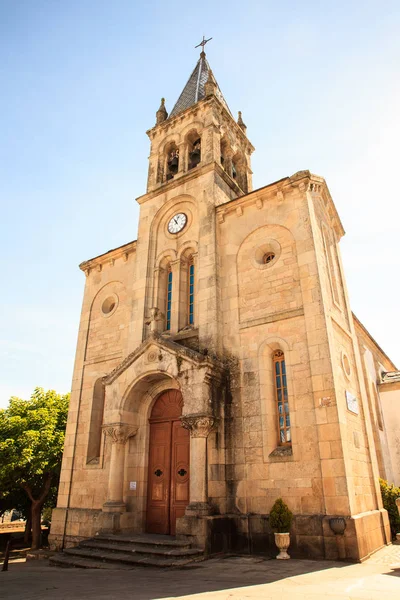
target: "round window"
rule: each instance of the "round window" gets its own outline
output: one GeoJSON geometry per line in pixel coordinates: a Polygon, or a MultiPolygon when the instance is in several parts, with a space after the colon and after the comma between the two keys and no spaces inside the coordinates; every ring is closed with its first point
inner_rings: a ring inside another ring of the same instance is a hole
{"type": "Polygon", "coordinates": [[[264,240],[264,242],[254,249],[254,252],[252,260],[253,265],[257,268],[262,269],[268,268],[276,264],[280,256],[281,252],[281,247],[278,241],[271,238],[264,240]]]}
{"type": "Polygon", "coordinates": [[[269,264],[275,257],[275,253],[271,252],[267,252],[269,253],[264,254],[263,259],[263,264],[269,264]]]}
{"type": "Polygon", "coordinates": [[[117,297],[115,296],[109,296],[103,301],[101,309],[103,314],[107,316],[111,314],[116,309],[117,303],[117,297]]]}

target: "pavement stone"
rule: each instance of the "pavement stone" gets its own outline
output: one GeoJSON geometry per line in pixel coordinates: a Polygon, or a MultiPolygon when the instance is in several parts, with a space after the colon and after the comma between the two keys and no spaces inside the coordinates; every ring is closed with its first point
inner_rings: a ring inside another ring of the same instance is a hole
{"type": "Polygon", "coordinates": [[[79,600],[84,598],[88,600],[169,600],[178,598],[182,600],[245,600],[249,599],[276,600],[358,599],[365,600],[400,599],[400,555],[400,546],[389,546],[379,551],[361,565],[341,562],[301,560],[279,561],[259,557],[237,556],[215,558],[178,569],[166,569],[136,567],[128,571],[83,569],[65,569],[49,566],[46,561],[24,562],[20,559],[10,563],[8,572],[0,572],[0,600],[11,600],[79,600]]]}

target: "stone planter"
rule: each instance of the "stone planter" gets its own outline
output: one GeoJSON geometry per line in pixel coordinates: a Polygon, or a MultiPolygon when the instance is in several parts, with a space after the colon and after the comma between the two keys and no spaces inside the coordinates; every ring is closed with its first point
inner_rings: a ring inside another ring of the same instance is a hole
{"type": "Polygon", "coordinates": [[[276,557],[278,559],[290,559],[290,557],[288,553],[287,554],[287,550],[290,544],[290,533],[274,533],[276,546],[279,548],[280,552],[276,557]]]}

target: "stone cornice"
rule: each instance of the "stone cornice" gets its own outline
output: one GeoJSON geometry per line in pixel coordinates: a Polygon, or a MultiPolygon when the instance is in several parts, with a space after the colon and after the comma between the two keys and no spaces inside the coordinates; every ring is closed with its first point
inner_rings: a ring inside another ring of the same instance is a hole
{"type": "Polygon", "coordinates": [[[161,183],[145,194],[136,198],[136,202],[141,205],[153,198],[158,196],[162,193],[166,193],[194,179],[197,179],[201,176],[213,171],[218,173],[218,174],[225,182],[228,185],[241,197],[244,193],[234,180],[227,174],[220,164],[214,161],[203,165],[199,164],[196,168],[178,175],[167,183],[161,183]]]}
{"type": "Polygon", "coordinates": [[[379,345],[369,332],[353,312],[352,315],[356,333],[360,337],[361,337],[367,346],[371,349],[371,346],[379,356],[383,364],[388,361],[391,367],[387,370],[397,371],[398,369],[392,361],[379,345]]]}
{"type": "Polygon", "coordinates": [[[137,241],[135,240],[91,259],[82,262],[79,267],[87,276],[91,270],[96,270],[101,271],[103,266],[107,264],[114,265],[114,261],[122,257],[124,261],[128,260],[129,255],[136,251],[136,247],[137,241]]]}
{"type": "Polygon", "coordinates": [[[339,238],[343,236],[345,232],[325,181],[323,178],[312,174],[308,171],[301,171],[290,177],[286,177],[282,179],[252,191],[235,199],[229,201],[220,205],[216,209],[219,223],[224,221],[225,215],[235,212],[239,215],[243,214],[242,209],[249,205],[256,204],[258,208],[262,208],[264,200],[268,201],[269,198],[275,196],[279,202],[283,201],[287,193],[291,193],[293,189],[297,187],[301,192],[309,192],[312,194],[319,194],[323,200],[333,226],[339,238]]]}
{"type": "Polygon", "coordinates": [[[290,178],[286,177],[282,179],[252,191],[246,194],[228,201],[217,206],[216,209],[217,215],[220,215],[218,219],[222,223],[224,219],[222,216],[237,212],[238,207],[244,208],[251,205],[256,204],[258,208],[262,208],[263,202],[267,196],[276,196],[281,195],[280,200],[283,200],[286,186],[286,191],[289,191],[290,184],[288,184],[290,178]]]}
{"type": "MultiPolygon", "coordinates": [[[[327,212],[333,227],[339,239],[345,235],[345,231],[342,224],[338,213],[325,180],[324,178],[313,174],[308,171],[298,173],[301,174],[305,173],[303,177],[309,178],[309,181],[305,191],[318,195],[322,198],[324,206],[327,212]]],[[[290,178],[293,179],[297,174],[290,178]]]]}
{"type": "Polygon", "coordinates": [[[151,332],[148,338],[135,350],[130,354],[112,371],[102,379],[104,385],[110,385],[132,364],[147,350],[149,346],[154,345],[158,346],[160,350],[164,350],[179,356],[183,359],[199,367],[207,367],[213,372],[215,376],[221,376],[224,369],[224,365],[214,358],[209,357],[189,348],[187,348],[178,343],[165,339],[159,333],[151,332]]]}

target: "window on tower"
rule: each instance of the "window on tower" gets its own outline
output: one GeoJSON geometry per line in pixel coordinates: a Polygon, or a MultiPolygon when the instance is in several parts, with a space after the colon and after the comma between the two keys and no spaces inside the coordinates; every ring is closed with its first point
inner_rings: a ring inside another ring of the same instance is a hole
{"type": "Polygon", "coordinates": [[[171,179],[178,173],[179,167],[179,150],[175,142],[171,142],[165,149],[166,155],[166,179],[167,181],[171,179]]]}
{"type": "Polygon", "coordinates": [[[168,267],[167,276],[167,282],[166,305],[166,329],[168,332],[171,328],[171,320],[172,298],[172,271],[170,266],[168,267]]]}
{"type": "Polygon", "coordinates": [[[291,444],[291,432],[289,408],[288,397],[287,382],[286,367],[284,354],[281,350],[277,350],[273,355],[274,377],[278,419],[279,443],[281,445],[291,444]]]}
{"type": "Polygon", "coordinates": [[[192,131],[188,134],[187,138],[188,158],[188,170],[195,168],[201,161],[201,139],[196,131],[192,131]]]}
{"type": "Polygon", "coordinates": [[[195,274],[195,268],[194,264],[193,257],[190,257],[189,262],[189,267],[188,290],[188,325],[194,325],[194,296],[195,274]]]}

